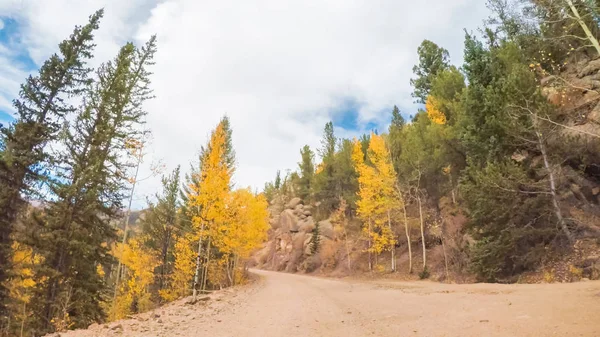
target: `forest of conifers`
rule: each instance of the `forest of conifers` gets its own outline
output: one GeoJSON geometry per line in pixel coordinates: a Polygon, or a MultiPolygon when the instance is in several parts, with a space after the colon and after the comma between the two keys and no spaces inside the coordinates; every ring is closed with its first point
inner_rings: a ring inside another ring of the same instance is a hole
{"type": "Polygon", "coordinates": [[[75,29],[38,71],[26,79],[14,101],[15,121],[0,128],[0,335],[39,335],[121,318],[185,296],[244,282],[246,259],[268,238],[270,201],[298,197],[315,207],[314,216],[322,220],[337,214],[359,221],[371,270],[372,256],[396,252],[410,220],[417,221],[424,262],[414,270],[427,277],[426,238],[437,228],[442,243],[446,232],[440,204],[451,204],[453,212],[464,214],[468,221],[461,231],[470,243],[457,248],[461,269],[484,281],[500,281],[536,268],[546,255],[567,253],[579,240],[598,235],[600,180],[600,44],[600,3],[596,0],[491,0],[492,17],[479,32],[465,32],[463,66],[451,66],[448,51],[427,39],[419,47],[412,83],[414,98],[423,108],[403,115],[396,106],[391,111],[389,129],[370,132],[356,139],[337,139],[332,122],[326,124],[318,157],[309,146],[302,147],[298,170],[266,184],[263,193],[234,188],[235,155],[229,118],[223,117],[186,175],[177,168],[162,177],[162,190],[157,191],[132,231],[128,212],[146,139],[144,102],[153,98],[151,79],[156,36],[140,47],[127,42],[113,59],[92,70],[87,63],[94,55],[94,33],[101,23],[102,9],[91,16],[88,23],[75,29]]]}

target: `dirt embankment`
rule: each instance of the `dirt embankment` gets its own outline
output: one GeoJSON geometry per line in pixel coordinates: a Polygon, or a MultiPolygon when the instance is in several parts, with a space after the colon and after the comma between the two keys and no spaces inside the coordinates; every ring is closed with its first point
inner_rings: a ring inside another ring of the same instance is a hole
{"type": "Polygon", "coordinates": [[[151,312],[135,316],[130,319],[61,334],[62,337],[119,336],[208,336],[215,337],[236,336],[285,337],[328,336],[358,337],[371,336],[462,336],[529,336],[533,337],[556,336],[600,336],[600,321],[596,315],[600,310],[600,281],[560,284],[474,284],[450,285],[426,281],[414,282],[339,280],[264,271],[254,271],[262,277],[260,281],[247,286],[216,292],[207,300],[187,305],[185,299],[151,312]]]}

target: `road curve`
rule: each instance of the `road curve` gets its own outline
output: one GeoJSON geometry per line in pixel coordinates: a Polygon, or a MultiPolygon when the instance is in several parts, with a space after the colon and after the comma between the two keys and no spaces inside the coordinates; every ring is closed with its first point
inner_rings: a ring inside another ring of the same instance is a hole
{"type": "Polygon", "coordinates": [[[181,335],[222,337],[257,336],[263,337],[328,336],[360,337],[367,336],[436,336],[600,336],[600,281],[565,284],[504,285],[496,284],[448,285],[430,282],[366,282],[338,280],[264,271],[253,271],[262,278],[253,290],[243,294],[240,299],[218,314],[217,320],[205,321],[200,325],[191,327],[181,335]]]}

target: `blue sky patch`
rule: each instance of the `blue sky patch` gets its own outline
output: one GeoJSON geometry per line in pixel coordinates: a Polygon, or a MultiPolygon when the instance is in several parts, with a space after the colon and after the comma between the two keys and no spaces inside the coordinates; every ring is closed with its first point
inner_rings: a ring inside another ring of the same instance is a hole
{"type": "Polygon", "coordinates": [[[14,19],[0,15],[0,19],[3,23],[3,27],[0,31],[0,44],[10,51],[9,59],[18,67],[26,71],[31,71],[37,68],[37,66],[22,43],[20,29],[20,24],[14,19]]]}
{"type": "Polygon", "coordinates": [[[333,125],[348,130],[357,130],[361,129],[358,124],[359,111],[361,106],[359,102],[354,99],[350,98],[351,99],[346,99],[335,109],[331,112],[333,125]]]}
{"type": "MultiPolygon", "coordinates": [[[[353,98],[348,98],[343,100],[339,106],[331,112],[332,119],[334,126],[342,128],[349,131],[366,131],[364,132],[374,131],[378,133],[387,132],[392,116],[393,105],[383,109],[377,113],[377,116],[382,116],[375,120],[371,120],[359,125],[359,111],[363,105],[353,98]]],[[[413,111],[414,107],[407,108],[399,107],[400,111],[407,122],[410,122],[410,117],[407,111],[413,111]]]]}

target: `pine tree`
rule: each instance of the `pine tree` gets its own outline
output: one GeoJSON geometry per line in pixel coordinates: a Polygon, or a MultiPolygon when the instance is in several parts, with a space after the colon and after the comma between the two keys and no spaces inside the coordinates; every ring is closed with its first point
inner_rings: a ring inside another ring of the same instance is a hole
{"type": "Polygon", "coordinates": [[[417,102],[424,104],[431,88],[431,83],[434,77],[441,71],[445,69],[449,66],[449,56],[447,50],[428,40],[424,40],[418,48],[419,64],[413,67],[413,73],[418,77],[410,80],[410,84],[414,87],[413,97],[417,98],[417,102]]]}
{"type": "Polygon", "coordinates": [[[170,175],[162,177],[162,184],[163,188],[161,194],[156,194],[156,203],[149,202],[149,206],[141,223],[141,226],[144,240],[143,244],[156,253],[160,261],[156,285],[158,291],[166,288],[169,275],[171,274],[174,257],[172,248],[178,232],[177,226],[177,216],[179,201],[180,167],[177,167],[170,175]]]}
{"type": "Polygon", "coordinates": [[[340,198],[344,200],[347,204],[345,208],[344,208],[347,215],[354,214],[356,207],[356,200],[359,187],[358,186],[357,173],[353,164],[352,155],[353,144],[351,140],[347,139],[343,139],[340,143],[338,151],[335,153],[334,164],[335,169],[333,173],[333,179],[335,182],[335,192],[337,200],[335,203],[339,209],[340,198]]]}
{"type": "Polygon", "coordinates": [[[308,145],[306,145],[300,150],[302,160],[299,164],[299,169],[300,173],[298,181],[298,190],[297,195],[304,200],[307,201],[311,199],[313,192],[314,165],[313,161],[314,159],[314,154],[308,145]]]}
{"type": "MultiPolygon", "coordinates": [[[[57,134],[64,118],[75,110],[65,99],[70,95],[77,95],[88,80],[89,70],[86,66],[86,60],[91,58],[93,49],[93,35],[103,14],[103,9],[90,16],[89,23],[82,27],[75,27],[73,34],[59,45],[60,55],[54,54],[42,66],[37,77],[30,76],[22,86],[18,97],[14,102],[17,115],[17,121],[8,128],[0,128],[0,266],[8,266],[10,258],[10,236],[13,225],[24,203],[22,195],[32,195],[45,174],[49,157],[45,150],[47,144],[56,140],[57,134]]],[[[5,317],[4,303],[7,295],[4,286],[7,276],[8,268],[0,268],[0,317],[5,317]]]]}
{"type": "Polygon", "coordinates": [[[392,112],[392,117],[391,124],[390,128],[394,127],[400,129],[406,124],[405,118],[401,115],[400,111],[396,105],[394,105],[392,112]]]}
{"type": "Polygon", "coordinates": [[[97,71],[97,79],[87,92],[85,103],[75,121],[63,131],[63,150],[59,156],[61,168],[56,170],[57,178],[49,185],[56,197],[46,209],[46,216],[40,224],[43,228],[43,234],[36,238],[36,246],[41,249],[44,262],[36,277],[48,280],[39,289],[39,307],[35,316],[41,320],[41,330],[46,331],[66,327],[85,327],[93,322],[102,320],[105,315],[100,305],[106,286],[104,279],[97,274],[96,264],[108,264],[110,258],[106,241],[115,238],[115,232],[109,221],[117,216],[122,204],[124,187],[126,182],[124,174],[128,164],[123,157],[128,141],[135,136],[144,115],[142,105],[151,95],[148,67],[153,64],[153,56],[156,50],[156,40],[153,36],[143,48],[137,50],[130,42],[122,48],[114,61],[103,64],[97,71]]]}
{"type": "Polygon", "coordinates": [[[277,170],[276,177],[274,183],[274,188],[278,191],[281,186],[281,177],[280,170],[277,170]]]}
{"type": "Polygon", "coordinates": [[[322,140],[319,152],[322,161],[317,174],[315,174],[314,185],[315,198],[321,203],[318,209],[322,210],[324,216],[328,216],[332,211],[336,209],[339,201],[340,192],[340,187],[336,178],[336,173],[339,169],[336,164],[335,151],[337,142],[334,134],[333,123],[329,121],[325,126],[322,140]]]}
{"type": "Polygon", "coordinates": [[[310,246],[311,254],[315,255],[315,254],[319,252],[320,246],[320,227],[319,223],[317,223],[312,233],[310,241],[310,246]]]}

